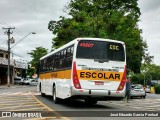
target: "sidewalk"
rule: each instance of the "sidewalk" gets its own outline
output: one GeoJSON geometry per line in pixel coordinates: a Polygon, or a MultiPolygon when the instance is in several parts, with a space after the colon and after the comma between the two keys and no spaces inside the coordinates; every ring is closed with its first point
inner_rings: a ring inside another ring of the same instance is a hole
{"type": "Polygon", "coordinates": [[[11,84],[9,88],[7,85],[0,85],[0,89],[4,89],[13,88],[18,88],[29,87],[25,85],[13,85],[11,84]]]}

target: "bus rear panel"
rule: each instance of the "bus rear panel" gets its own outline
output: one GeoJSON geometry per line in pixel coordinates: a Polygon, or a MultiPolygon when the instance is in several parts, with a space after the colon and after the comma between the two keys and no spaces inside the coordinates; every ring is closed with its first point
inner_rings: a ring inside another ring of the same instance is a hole
{"type": "Polygon", "coordinates": [[[124,43],[115,41],[97,40],[87,40],[83,39],[81,40],[77,40],[77,44],[75,44],[75,49],[74,55],[72,69],[72,75],[71,96],[82,97],[93,97],[98,99],[103,98],[107,98],[105,99],[112,98],[122,98],[125,96],[125,92],[126,72],[125,47],[124,43]]]}

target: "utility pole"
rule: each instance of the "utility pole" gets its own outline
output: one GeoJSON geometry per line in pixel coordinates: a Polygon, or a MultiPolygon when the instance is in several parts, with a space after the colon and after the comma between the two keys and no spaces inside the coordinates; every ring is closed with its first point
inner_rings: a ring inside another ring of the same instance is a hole
{"type": "Polygon", "coordinates": [[[2,28],[8,30],[4,33],[8,35],[8,64],[7,77],[7,86],[10,87],[10,43],[11,41],[10,34],[14,33],[10,31],[12,30],[10,29],[15,29],[15,27],[11,28],[12,27],[7,28],[2,28]]]}

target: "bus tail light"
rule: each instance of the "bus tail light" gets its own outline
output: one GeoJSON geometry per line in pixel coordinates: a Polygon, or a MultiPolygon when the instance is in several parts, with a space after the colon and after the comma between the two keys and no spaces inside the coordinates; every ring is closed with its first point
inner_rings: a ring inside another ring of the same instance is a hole
{"type": "Polygon", "coordinates": [[[73,65],[73,83],[75,88],[80,89],[81,89],[81,87],[78,77],[76,67],[76,62],[74,62],[73,65]]]}
{"type": "Polygon", "coordinates": [[[126,83],[126,67],[125,65],[124,72],[124,73],[121,81],[117,90],[118,91],[122,91],[123,90],[126,83]]]}

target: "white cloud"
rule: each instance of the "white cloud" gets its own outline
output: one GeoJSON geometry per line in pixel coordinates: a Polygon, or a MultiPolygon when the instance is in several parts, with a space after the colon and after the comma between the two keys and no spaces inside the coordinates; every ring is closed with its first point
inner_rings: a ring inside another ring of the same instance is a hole
{"type": "MultiPolygon", "coordinates": [[[[12,26],[16,28],[13,32],[12,36],[15,38],[16,42],[18,41],[26,35],[31,32],[36,32],[36,35],[30,35],[17,45],[16,46],[13,50],[13,52],[14,52],[20,56],[26,57],[27,59],[31,58],[27,55],[27,51],[28,53],[36,47],[42,46],[50,50],[51,48],[52,43],[52,39],[54,36],[48,29],[48,24],[50,20],[58,20],[60,15],[64,15],[63,9],[65,4],[70,0],[15,0],[0,0],[0,27],[5,27],[12,26]]],[[[160,51],[160,46],[159,48],[160,43],[159,39],[160,37],[159,33],[160,29],[160,0],[139,0],[139,6],[141,10],[142,14],[140,18],[141,20],[139,23],[140,28],[143,30],[143,36],[144,40],[146,40],[149,47],[150,56],[151,55],[155,56],[154,57],[154,62],[159,65],[160,65],[160,54],[157,52],[160,51]]],[[[7,47],[7,42],[4,42],[8,40],[7,35],[3,34],[5,30],[0,29],[0,46],[3,47],[7,47]]]]}
{"type": "Polygon", "coordinates": [[[146,39],[149,49],[150,55],[153,56],[154,56],[154,63],[158,65],[160,65],[160,55],[158,51],[160,51],[160,46],[159,48],[160,42],[159,40],[160,36],[159,32],[160,30],[160,15],[159,17],[160,9],[160,1],[158,0],[139,0],[139,6],[141,10],[142,14],[140,18],[142,20],[139,23],[139,25],[143,32],[142,35],[144,39],[145,41],[146,39]]]}
{"type": "MultiPolygon", "coordinates": [[[[34,49],[40,46],[44,47],[50,51],[51,49],[52,43],[52,39],[54,36],[48,29],[48,24],[50,20],[58,20],[60,15],[64,15],[63,10],[64,6],[67,2],[69,0],[60,0],[56,1],[52,0],[0,0],[0,27],[11,27],[9,26],[15,27],[15,28],[12,35],[15,39],[16,43],[29,33],[32,32],[36,32],[36,34],[34,35],[30,35],[28,36],[15,46],[12,50],[16,55],[24,57],[28,59],[30,59],[29,55],[27,53],[34,49]]],[[[3,34],[5,30],[0,29],[0,46],[2,47],[6,47],[7,49],[7,42],[4,42],[8,40],[7,35],[3,34]]],[[[15,44],[11,45],[12,46],[15,44]]]]}

